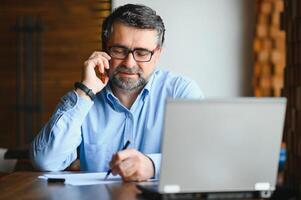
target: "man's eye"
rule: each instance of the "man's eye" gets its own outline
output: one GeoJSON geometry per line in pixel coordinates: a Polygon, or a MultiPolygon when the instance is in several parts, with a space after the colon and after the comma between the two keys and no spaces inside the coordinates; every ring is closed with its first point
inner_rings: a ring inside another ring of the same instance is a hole
{"type": "Polygon", "coordinates": [[[149,52],[147,51],[136,51],[136,55],[139,56],[148,56],[149,54],[149,52]]]}
{"type": "Polygon", "coordinates": [[[126,52],[125,51],[124,49],[113,49],[113,52],[118,54],[122,54],[126,52]]]}

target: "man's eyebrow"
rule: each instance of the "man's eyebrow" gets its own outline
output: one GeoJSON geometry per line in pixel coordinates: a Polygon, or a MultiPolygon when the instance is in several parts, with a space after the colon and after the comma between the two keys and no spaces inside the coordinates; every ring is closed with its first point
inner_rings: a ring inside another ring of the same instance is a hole
{"type": "Polygon", "coordinates": [[[115,44],[109,47],[117,47],[129,49],[128,47],[120,44],[115,44]]]}
{"type": "Polygon", "coordinates": [[[152,51],[146,48],[140,47],[139,47],[132,49],[131,49],[126,46],[119,44],[115,44],[109,47],[118,47],[127,49],[132,50],[141,50],[152,51]]]}
{"type": "Polygon", "coordinates": [[[151,50],[145,48],[137,47],[139,48],[135,48],[135,50],[145,50],[151,52],[151,50]]]}

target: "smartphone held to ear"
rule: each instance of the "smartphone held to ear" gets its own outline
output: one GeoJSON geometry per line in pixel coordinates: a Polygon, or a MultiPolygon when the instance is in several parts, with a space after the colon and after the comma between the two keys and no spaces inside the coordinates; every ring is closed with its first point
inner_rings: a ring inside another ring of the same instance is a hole
{"type": "Polygon", "coordinates": [[[100,73],[98,69],[96,68],[94,69],[97,76],[98,77],[99,77],[101,81],[105,84],[106,76],[108,76],[108,68],[107,70],[106,68],[104,73],[100,73]]]}
{"type": "Polygon", "coordinates": [[[102,73],[100,73],[100,80],[104,83],[105,83],[105,79],[107,75],[106,76],[107,72],[106,74],[102,73]]]}

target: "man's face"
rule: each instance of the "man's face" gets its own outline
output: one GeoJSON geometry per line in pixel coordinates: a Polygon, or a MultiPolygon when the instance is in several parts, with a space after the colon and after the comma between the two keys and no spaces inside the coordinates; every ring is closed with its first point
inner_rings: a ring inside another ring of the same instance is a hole
{"type": "MultiPolygon", "coordinates": [[[[113,24],[113,30],[109,41],[108,42],[108,48],[115,46],[125,48],[130,50],[139,49],[144,49],[153,52],[153,54],[149,62],[139,62],[134,59],[133,53],[129,53],[124,59],[120,59],[112,58],[110,61],[110,67],[108,75],[113,86],[130,92],[139,90],[146,84],[149,78],[153,72],[156,64],[159,58],[162,49],[157,47],[157,30],[139,29],[127,26],[117,22],[113,24]]],[[[139,59],[140,55],[139,50],[135,56],[139,59]]]]}

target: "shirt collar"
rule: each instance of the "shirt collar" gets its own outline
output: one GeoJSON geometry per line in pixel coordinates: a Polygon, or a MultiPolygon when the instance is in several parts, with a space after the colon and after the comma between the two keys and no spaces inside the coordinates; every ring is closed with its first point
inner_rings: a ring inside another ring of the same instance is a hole
{"type": "Polygon", "coordinates": [[[150,92],[152,84],[153,84],[153,79],[154,81],[155,75],[157,70],[155,70],[149,79],[149,80],[145,86],[142,92],[146,95],[150,92]]]}
{"type": "Polygon", "coordinates": [[[107,84],[105,88],[105,94],[107,99],[112,103],[114,103],[111,101],[113,101],[116,100],[114,101],[118,100],[117,96],[116,98],[112,91],[111,86],[110,88],[110,84],[107,84]]]}

